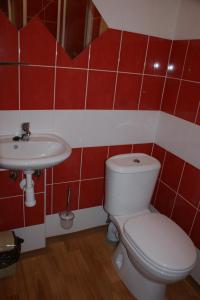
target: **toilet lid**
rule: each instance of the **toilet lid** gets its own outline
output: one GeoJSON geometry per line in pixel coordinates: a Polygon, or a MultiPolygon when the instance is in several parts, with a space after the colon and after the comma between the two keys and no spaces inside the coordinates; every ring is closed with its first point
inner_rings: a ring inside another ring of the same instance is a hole
{"type": "Polygon", "coordinates": [[[168,218],[162,214],[156,213],[147,213],[149,214],[142,215],[129,219],[124,225],[124,233],[128,240],[148,259],[153,263],[163,268],[176,271],[183,271],[193,266],[196,260],[196,251],[194,245],[190,239],[181,228],[168,218]]]}

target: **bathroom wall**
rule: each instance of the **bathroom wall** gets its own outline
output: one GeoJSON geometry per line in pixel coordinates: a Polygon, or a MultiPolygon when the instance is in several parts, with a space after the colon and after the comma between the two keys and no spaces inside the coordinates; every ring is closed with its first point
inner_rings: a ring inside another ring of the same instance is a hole
{"type": "Polygon", "coordinates": [[[0,61],[19,60],[29,64],[21,66],[0,66],[0,85],[1,133],[16,134],[21,121],[31,120],[33,131],[50,128],[67,139],[74,149],[71,157],[63,164],[50,170],[39,179],[35,179],[37,206],[33,208],[25,208],[23,202],[23,194],[18,185],[19,181],[15,182],[8,179],[8,172],[0,172],[0,229],[36,226],[44,222],[45,214],[54,214],[65,208],[66,190],[70,184],[73,193],[72,209],[86,209],[102,205],[103,197],[104,167],[105,159],[111,155],[132,151],[143,151],[159,158],[164,164],[153,200],[155,207],[172,218],[188,232],[199,248],[199,238],[196,231],[199,226],[199,200],[198,180],[191,183],[191,190],[184,191],[185,182],[192,176],[199,177],[199,157],[197,140],[199,132],[199,41],[174,41],[145,35],[110,29],[105,33],[72,62],[38,20],[32,22],[18,33],[1,14],[0,19],[0,61]],[[193,139],[187,146],[183,135],[179,137],[177,132],[174,139],[172,133],[178,128],[182,131],[190,128],[193,139]],[[78,135],[81,125],[78,120],[87,112],[87,122],[83,116],[84,138],[78,135]],[[157,136],[154,131],[158,121],[157,110],[161,110],[157,136]],[[107,122],[107,112],[112,112],[113,121],[107,122]],[[187,210],[191,213],[189,219],[184,218],[187,210]],[[102,138],[106,130],[111,134],[102,138]],[[54,125],[49,127],[49,118],[54,125]],[[131,113],[127,122],[127,111],[131,113]],[[115,124],[115,130],[111,131],[113,124],[115,124]],[[151,146],[155,140],[158,145],[151,146]],[[108,128],[103,127],[104,120],[108,128]],[[97,119],[96,111],[100,111],[97,119]],[[130,128],[134,134],[130,136],[130,128]],[[172,130],[169,124],[174,124],[172,130]],[[168,128],[168,132],[161,129],[168,128]],[[175,126],[181,122],[180,127],[175,126]],[[168,62],[170,66],[167,71],[168,62]],[[64,120],[68,118],[70,122],[64,120]]]}

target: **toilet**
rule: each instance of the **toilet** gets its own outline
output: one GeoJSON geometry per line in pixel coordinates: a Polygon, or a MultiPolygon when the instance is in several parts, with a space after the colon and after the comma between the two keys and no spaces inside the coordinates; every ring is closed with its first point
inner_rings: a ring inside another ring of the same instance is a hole
{"type": "Polygon", "coordinates": [[[185,232],[176,224],[164,215],[150,210],[150,202],[159,172],[160,168],[160,163],[157,159],[142,153],[131,153],[111,157],[106,161],[105,202],[104,207],[109,216],[111,222],[108,229],[112,228],[109,236],[113,235],[113,228],[116,229],[115,236],[120,240],[113,256],[113,263],[121,279],[133,295],[139,300],[165,300],[165,295],[166,285],[180,280],[186,277],[191,271],[195,265],[196,259],[196,250],[194,245],[185,232]]]}

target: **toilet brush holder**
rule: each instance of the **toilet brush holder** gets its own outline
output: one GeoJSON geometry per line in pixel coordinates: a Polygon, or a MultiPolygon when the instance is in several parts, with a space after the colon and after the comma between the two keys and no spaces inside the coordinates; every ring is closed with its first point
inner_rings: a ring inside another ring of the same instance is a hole
{"type": "Polygon", "coordinates": [[[69,211],[64,211],[59,213],[61,227],[65,229],[70,229],[73,225],[74,217],[74,213],[70,211],[68,212],[69,211]]]}
{"type": "Polygon", "coordinates": [[[71,197],[71,189],[69,186],[67,193],[67,199],[66,210],[59,213],[61,227],[65,229],[70,229],[73,225],[74,217],[75,217],[72,211],[70,211],[71,197]]]}

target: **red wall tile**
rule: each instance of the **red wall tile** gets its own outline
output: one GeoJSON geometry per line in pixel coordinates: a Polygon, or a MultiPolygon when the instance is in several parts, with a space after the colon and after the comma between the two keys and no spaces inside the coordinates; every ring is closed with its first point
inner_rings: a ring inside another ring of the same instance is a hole
{"type": "Polygon", "coordinates": [[[86,109],[112,109],[113,106],[114,94],[115,87],[116,73],[97,71],[90,71],[89,74],[88,84],[87,105],[86,109]]]}
{"type": "Polygon", "coordinates": [[[57,65],[59,66],[66,67],[83,68],[87,68],[88,64],[89,50],[89,48],[84,49],[80,54],[73,59],[70,58],[70,57],[62,47],[58,44],[57,47],[57,53],[58,51],[57,58],[57,65]]]}
{"type": "Polygon", "coordinates": [[[23,215],[23,199],[22,195],[17,197],[2,199],[0,199],[0,231],[12,229],[22,227],[24,226],[23,215]]]}
{"type": "Polygon", "coordinates": [[[145,153],[149,155],[151,155],[152,149],[153,144],[151,143],[147,143],[145,144],[135,144],[134,143],[132,152],[137,153],[141,153],[139,152],[144,153],[145,153]]]}
{"type": "Polygon", "coordinates": [[[191,237],[194,242],[199,249],[200,247],[200,236],[199,232],[200,224],[200,210],[197,214],[194,224],[193,229],[192,227],[191,237]]]}
{"type": "Polygon", "coordinates": [[[170,216],[172,212],[173,206],[175,199],[176,193],[170,189],[164,184],[161,181],[158,188],[157,196],[155,202],[155,206],[158,211],[164,214],[169,217],[171,217],[170,216]]]}
{"type": "Polygon", "coordinates": [[[38,224],[40,224],[44,223],[44,194],[37,194],[35,195],[36,201],[36,205],[33,207],[25,207],[25,226],[30,226],[38,224]]]}
{"type": "Polygon", "coordinates": [[[8,197],[11,196],[22,195],[23,193],[23,192],[20,187],[19,184],[22,178],[22,176],[20,172],[19,175],[16,181],[12,180],[9,175],[9,171],[1,171],[0,174],[0,198],[8,197]]]}
{"type": "Polygon", "coordinates": [[[172,219],[180,226],[181,226],[184,231],[188,234],[189,234],[196,212],[196,209],[194,208],[182,198],[179,195],[176,200],[175,205],[172,216],[172,219]]]}
{"type": "Polygon", "coordinates": [[[174,190],[176,191],[178,187],[179,181],[180,183],[180,178],[183,171],[184,163],[184,161],[176,156],[169,152],[167,152],[166,155],[162,172],[161,179],[174,190]]]}
{"type": "Polygon", "coordinates": [[[56,109],[84,109],[85,104],[85,100],[86,84],[87,74],[86,70],[64,69],[58,69],[57,67],[56,82],[57,82],[56,87],[56,104],[55,102],[56,109]]]}
{"type": "Polygon", "coordinates": [[[110,146],[109,149],[109,157],[116,155],[122,154],[131,153],[132,147],[132,145],[122,145],[120,146],[110,146]]]}
{"type": "Polygon", "coordinates": [[[133,109],[137,109],[138,107],[138,103],[140,94],[141,84],[141,79],[142,79],[141,75],[129,74],[119,74],[118,77],[117,81],[117,85],[115,101],[115,109],[126,109],[124,110],[133,109]]]}
{"type": "Polygon", "coordinates": [[[51,197],[53,197],[52,192],[52,185],[46,185],[46,214],[48,215],[52,214],[52,202],[53,198],[51,197]]]}
{"type": "Polygon", "coordinates": [[[14,62],[18,61],[18,34],[16,29],[8,20],[4,14],[0,11],[0,43],[1,47],[0,54],[0,61],[3,62],[10,61],[14,62]]]}
{"type": "Polygon", "coordinates": [[[69,187],[71,190],[70,205],[70,209],[72,210],[76,210],[78,207],[79,187],[79,182],[69,182],[71,183],[55,184],[53,187],[53,213],[61,212],[62,211],[66,210],[67,206],[68,192],[69,187]]]}
{"type": "Polygon", "coordinates": [[[185,79],[197,81],[200,81],[200,74],[199,70],[200,66],[200,40],[191,40],[189,46],[187,55],[186,62],[184,70],[183,78],[185,79]]]}
{"type": "Polygon", "coordinates": [[[139,109],[144,110],[159,110],[161,102],[162,95],[164,83],[164,78],[151,76],[144,76],[143,84],[142,88],[142,92],[141,96],[139,109]]]}
{"type": "Polygon", "coordinates": [[[21,109],[27,110],[34,109],[32,110],[39,109],[53,109],[54,91],[54,68],[40,67],[22,67],[21,70],[21,109]]]}
{"type": "Polygon", "coordinates": [[[166,73],[169,56],[171,44],[172,43],[170,40],[154,37],[150,37],[149,42],[147,55],[146,62],[145,72],[146,74],[157,75],[165,75],[166,73]]]}
{"type": "Polygon", "coordinates": [[[18,86],[18,67],[16,66],[0,66],[0,110],[18,110],[19,108],[18,86]]]}
{"type": "Polygon", "coordinates": [[[107,70],[115,70],[117,69],[119,50],[120,45],[121,31],[110,29],[109,29],[101,35],[98,39],[94,40],[92,44],[91,45],[91,49],[90,68],[91,68],[107,70]]]}
{"type": "Polygon", "coordinates": [[[39,19],[33,19],[33,21],[29,22],[28,25],[23,28],[20,33],[21,58],[21,61],[30,64],[43,65],[47,65],[54,66],[55,64],[56,42],[55,38],[50,34],[47,28],[43,25],[39,19]]]}
{"type": "Polygon", "coordinates": [[[168,70],[167,75],[168,76],[176,78],[180,78],[182,75],[184,63],[185,58],[188,45],[188,41],[186,40],[175,40],[177,41],[173,41],[173,43],[170,57],[169,66],[168,70]]]}
{"type": "Polygon", "coordinates": [[[200,170],[187,163],[186,163],[183,174],[179,190],[179,194],[180,194],[188,201],[193,205],[196,207],[198,206],[200,199],[200,184],[199,186],[200,178],[200,170]]]}
{"type": "Polygon", "coordinates": [[[168,78],[166,80],[165,86],[164,93],[163,97],[161,110],[165,112],[170,114],[174,114],[174,112],[178,95],[178,93],[180,85],[180,80],[168,78]]]}
{"type": "Polygon", "coordinates": [[[191,122],[194,122],[197,115],[197,110],[199,105],[200,97],[200,83],[194,83],[190,82],[182,81],[176,109],[175,114],[177,116],[191,122]]]}
{"type": "Polygon", "coordinates": [[[79,148],[72,150],[72,153],[68,159],[67,159],[62,163],[54,167],[53,176],[53,182],[55,183],[60,182],[75,181],[80,179],[80,173],[81,153],[81,149],[79,148]]]}
{"type": "Polygon", "coordinates": [[[104,177],[105,166],[105,162],[107,158],[108,151],[108,147],[91,147],[89,148],[85,148],[83,149],[82,168],[81,178],[84,179],[93,178],[104,177]]]}
{"type": "Polygon", "coordinates": [[[127,32],[123,32],[121,51],[120,59],[119,68],[120,71],[137,73],[142,73],[143,71],[146,52],[147,44],[148,37],[145,35],[127,32]]]}
{"type": "Polygon", "coordinates": [[[91,180],[81,181],[80,198],[80,208],[85,208],[97,206],[102,205],[104,196],[104,180],[102,179],[93,179],[95,180],[91,180]]]}

